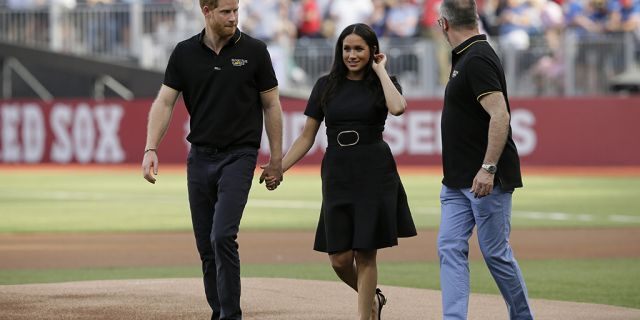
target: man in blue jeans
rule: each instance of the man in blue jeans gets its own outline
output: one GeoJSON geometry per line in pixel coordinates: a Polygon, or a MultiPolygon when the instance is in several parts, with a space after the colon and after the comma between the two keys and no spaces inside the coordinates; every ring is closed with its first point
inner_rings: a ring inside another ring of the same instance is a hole
{"type": "Polygon", "coordinates": [[[466,319],[470,289],[468,261],[469,239],[476,225],[479,244],[486,263],[507,305],[510,319],[534,319],[528,301],[525,283],[509,243],[512,192],[522,186],[519,159],[511,133],[509,104],[505,76],[499,59],[487,41],[486,35],[479,35],[475,0],[443,0],[440,9],[439,26],[452,48],[452,68],[445,93],[441,124],[443,167],[444,176],[441,194],[441,220],[438,239],[438,250],[440,262],[443,315],[444,320],[466,319]]]}
{"type": "Polygon", "coordinates": [[[192,145],[187,161],[187,181],[192,221],[196,244],[202,263],[205,293],[212,312],[211,319],[242,319],[240,304],[240,263],[236,241],[240,222],[251,185],[262,134],[263,116],[270,147],[271,157],[260,180],[267,179],[267,188],[271,190],[277,187],[282,177],[282,117],[276,78],[266,45],[237,29],[239,0],[199,0],[206,26],[201,33],[179,43],[172,53],[167,66],[163,83],[149,113],[147,138],[142,167],[144,178],[154,184],[158,168],[158,146],[168,127],[176,100],[181,92],[190,117],[190,131],[187,139],[192,145]]]}

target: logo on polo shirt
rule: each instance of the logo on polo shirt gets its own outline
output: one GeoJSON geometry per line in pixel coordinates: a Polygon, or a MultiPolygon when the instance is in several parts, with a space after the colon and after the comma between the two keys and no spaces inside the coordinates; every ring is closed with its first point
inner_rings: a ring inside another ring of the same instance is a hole
{"type": "Polygon", "coordinates": [[[453,70],[452,75],[451,73],[451,78],[455,78],[457,76],[458,72],[457,70],[453,70]]]}
{"type": "Polygon", "coordinates": [[[239,67],[243,66],[248,63],[248,61],[244,59],[231,59],[232,65],[235,67],[239,67]]]}

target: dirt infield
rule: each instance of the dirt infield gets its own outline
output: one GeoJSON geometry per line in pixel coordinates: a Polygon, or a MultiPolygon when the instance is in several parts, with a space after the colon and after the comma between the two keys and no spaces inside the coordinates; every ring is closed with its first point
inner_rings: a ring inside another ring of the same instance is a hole
{"type": "MultiPolygon", "coordinates": [[[[150,280],[95,281],[47,284],[0,286],[0,319],[206,319],[209,313],[200,279],[162,279],[150,280]]],[[[98,234],[0,234],[0,269],[31,269],[54,268],[163,266],[199,265],[191,232],[178,233],[98,234]]],[[[284,279],[250,279],[243,279],[243,292],[242,301],[245,319],[257,320],[324,319],[355,319],[356,295],[341,283],[284,279]]],[[[513,230],[511,242],[519,259],[640,257],[640,228],[616,229],[567,229],[513,230]]],[[[327,262],[326,255],[311,250],[313,232],[242,232],[239,238],[242,263],[276,263],[327,262]]],[[[441,315],[439,291],[393,287],[382,287],[390,302],[384,311],[385,319],[438,319],[441,315]]],[[[540,300],[533,299],[532,303],[538,319],[589,320],[594,319],[640,319],[640,310],[600,305],[540,300]]],[[[433,230],[421,230],[418,237],[401,240],[400,246],[381,250],[379,261],[428,261],[436,259],[435,244],[437,233],[433,230]]],[[[483,320],[506,319],[506,307],[499,296],[474,294],[471,298],[469,319],[483,320]]],[[[471,259],[480,259],[477,243],[472,242],[471,259]]]]}
{"type": "MultiPolygon", "coordinates": [[[[87,319],[207,319],[209,311],[203,296],[201,279],[160,279],[162,280],[98,281],[36,285],[0,286],[0,320],[87,319]]],[[[245,278],[243,282],[242,306],[245,320],[313,320],[356,319],[356,294],[338,282],[283,279],[267,279],[245,278]]],[[[383,290],[389,301],[382,314],[385,320],[439,319],[441,312],[439,291],[382,286],[383,290]]],[[[532,299],[531,303],[537,319],[570,320],[621,320],[640,319],[640,310],[601,305],[532,299]]],[[[469,319],[474,320],[506,319],[506,307],[500,297],[493,295],[473,294],[470,299],[469,319]]]]}

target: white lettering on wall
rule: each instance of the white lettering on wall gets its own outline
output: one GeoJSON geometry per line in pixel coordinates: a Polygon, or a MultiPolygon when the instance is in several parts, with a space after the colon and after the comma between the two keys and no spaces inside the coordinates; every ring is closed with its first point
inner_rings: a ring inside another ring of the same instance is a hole
{"type": "Polygon", "coordinates": [[[121,144],[118,134],[124,113],[123,107],[115,104],[109,105],[98,105],[92,109],[86,104],[79,104],[77,108],[62,103],[58,103],[53,106],[50,116],[50,124],[53,135],[53,139],[50,156],[51,161],[59,163],[68,163],[74,160],[83,163],[94,161],[100,163],[121,163],[126,156],[121,144]]]}
{"type": "Polygon", "coordinates": [[[18,137],[18,130],[20,119],[19,105],[4,105],[1,111],[2,121],[1,120],[2,144],[2,158],[4,162],[19,162],[21,157],[20,154],[20,147],[18,137]]]}
{"type": "Polygon", "coordinates": [[[417,112],[412,112],[408,118],[407,134],[409,135],[409,144],[408,148],[409,154],[416,155],[427,155],[440,154],[441,150],[440,145],[440,113],[432,111],[415,111],[417,112]]]}
{"type": "Polygon", "coordinates": [[[75,156],[77,161],[81,163],[87,163],[92,159],[95,141],[95,131],[92,114],[89,105],[82,103],[76,108],[72,131],[73,142],[75,147],[75,156]]]}
{"type": "Polygon", "coordinates": [[[121,162],[125,159],[125,154],[121,146],[118,133],[122,117],[124,112],[121,106],[115,105],[110,105],[108,106],[99,106],[94,109],[95,120],[98,126],[99,138],[95,155],[95,161],[101,163],[116,163],[121,162]]]}
{"type": "Polygon", "coordinates": [[[536,148],[537,142],[537,138],[536,133],[533,127],[536,120],[534,114],[530,111],[526,109],[518,109],[512,111],[511,117],[512,135],[520,156],[526,156],[532,154],[536,148]]]}
{"type": "MultiPolygon", "coordinates": [[[[59,163],[77,162],[82,163],[121,163],[127,158],[123,146],[127,141],[120,141],[121,123],[127,115],[123,106],[116,104],[103,104],[58,102],[51,106],[50,112],[46,112],[47,108],[33,102],[25,103],[10,102],[0,104],[0,162],[11,163],[36,163],[44,161],[59,163]],[[48,132],[53,133],[47,138],[48,132]]],[[[394,155],[404,157],[436,156],[441,154],[440,120],[440,110],[413,109],[399,117],[388,116],[384,136],[394,155]]],[[[521,156],[531,155],[538,151],[538,137],[535,114],[529,109],[517,109],[512,111],[511,122],[513,137],[521,156]]],[[[302,133],[308,117],[299,111],[283,112],[283,148],[285,153],[302,133]]],[[[325,125],[321,124],[313,146],[306,155],[321,155],[327,145],[325,125]]],[[[260,153],[269,156],[269,142],[264,131],[260,153]]],[[[189,131],[189,119],[184,120],[182,133],[186,136],[189,131]]]]}
{"type": "Polygon", "coordinates": [[[50,124],[53,134],[53,141],[50,155],[52,162],[67,163],[71,161],[73,156],[73,147],[68,129],[72,121],[73,115],[71,107],[60,103],[53,106],[50,117],[50,124]]]}
{"type": "MultiPolygon", "coordinates": [[[[394,155],[417,156],[427,155],[425,156],[440,155],[442,151],[440,121],[441,111],[421,110],[422,111],[410,111],[399,117],[389,116],[386,123],[384,137],[394,155]]],[[[534,114],[525,108],[512,111],[511,124],[513,131],[513,138],[516,143],[520,156],[525,156],[534,152],[537,144],[537,136],[534,128],[535,120],[534,114]]],[[[283,150],[288,150],[302,132],[307,117],[303,114],[298,112],[283,112],[284,140],[283,150]]],[[[324,124],[322,124],[316,138],[316,142],[306,155],[310,155],[323,151],[327,144],[324,124]]],[[[260,153],[269,156],[269,146],[266,134],[263,130],[263,135],[260,153]]]]}
{"type": "Polygon", "coordinates": [[[9,163],[21,162],[36,163],[41,161],[44,153],[46,133],[44,122],[44,117],[41,110],[38,105],[34,104],[16,105],[18,104],[7,104],[2,106],[0,114],[1,141],[2,149],[0,153],[2,161],[9,163]]]}
{"type": "Polygon", "coordinates": [[[388,117],[386,123],[386,127],[384,133],[384,137],[388,144],[393,154],[400,154],[405,152],[406,150],[407,141],[404,126],[404,120],[410,115],[408,114],[398,117],[388,117]]]}
{"type": "Polygon", "coordinates": [[[30,163],[36,163],[41,162],[45,149],[45,140],[46,134],[44,117],[41,109],[38,105],[30,103],[32,104],[26,104],[21,107],[22,113],[22,135],[23,157],[23,161],[30,163]]]}
{"type": "Polygon", "coordinates": [[[385,139],[395,155],[405,154],[412,155],[436,155],[441,154],[440,123],[440,111],[415,111],[408,112],[399,117],[388,116],[385,131],[385,139]]]}

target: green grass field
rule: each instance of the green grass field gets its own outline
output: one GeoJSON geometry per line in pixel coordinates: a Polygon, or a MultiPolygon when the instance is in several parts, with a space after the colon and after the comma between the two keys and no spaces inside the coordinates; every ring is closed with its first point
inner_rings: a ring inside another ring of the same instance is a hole
{"type": "MultiPolygon", "coordinates": [[[[38,232],[131,231],[190,230],[191,226],[187,198],[185,174],[161,172],[157,185],[152,185],[143,180],[137,171],[126,170],[122,172],[83,172],[76,174],[52,171],[0,171],[0,233],[38,232]]],[[[514,192],[513,227],[597,227],[640,226],[640,179],[636,177],[570,177],[526,176],[525,188],[514,192]]],[[[283,184],[278,190],[270,192],[256,182],[253,187],[242,224],[242,229],[294,229],[313,230],[316,225],[321,198],[319,176],[310,174],[287,175],[283,184]]],[[[423,174],[402,176],[416,223],[419,228],[436,228],[439,222],[439,204],[440,176],[423,174]]]]}
{"type": "MultiPolygon", "coordinates": [[[[150,185],[141,178],[138,171],[81,172],[61,171],[16,171],[0,170],[0,233],[63,232],[94,232],[191,231],[184,173],[162,172],[156,185],[150,185]]],[[[528,176],[524,177],[526,187],[514,194],[513,228],[602,227],[640,227],[640,179],[636,177],[528,176]]],[[[640,259],[595,260],[550,260],[520,261],[532,298],[540,298],[598,303],[640,308],[640,259]]],[[[285,229],[314,230],[320,204],[320,178],[313,174],[286,175],[283,185],[276,192],[269,192],[255,182],[242,225],[243,230],[281,230],[285,229]]],[[[200,277],[199,267],[188,268],[135,268],[52,270],[0,270],[0,284],[37,283],[105,279],[182,277],[200,277]]],[[[418,228],[436,228],[439,222],[439,205],[440,175],[402,175],[418,228]]],[[[436,289],[439,285],[437,264],[432,262],[418,263],[382,263],[380,267],[380,282],[384,284],[436,289]]],[[[243,276],[260,277],[280,277],[337,280],[326,263],[305,265],[243,265],[243,276]]],[[[498,293],[495,286],[482,262],[471,262],[473,292],[498,293]]]]}

